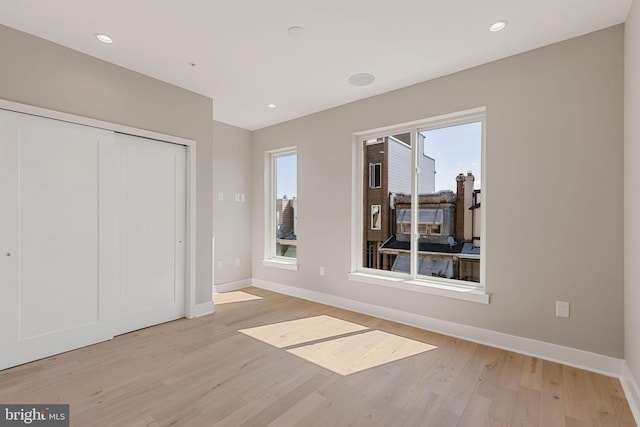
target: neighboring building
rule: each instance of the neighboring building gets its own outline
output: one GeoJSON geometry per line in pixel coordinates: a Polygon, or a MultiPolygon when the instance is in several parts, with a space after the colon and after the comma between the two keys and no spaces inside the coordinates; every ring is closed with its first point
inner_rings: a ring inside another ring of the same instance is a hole
{"type": "MultiPolygon", "coordinates": [[[[380,251],[381,244],[395,231],[393,221],[389,216],[393,203],[391,195],[399,193],[407,194],[411,192],[412,150],[410,144],[410,133],[396,135],[367,140],[364,146],[365,167],[369,173],[365,173],[363,210],[365,230],[364,229],[363,261],[364,267],[389,270],[393,262],[393,257],[387,256],[380,251]]],[[[432,193],[435,189],[435,160],[421,153],[418,160],[420,171],[419,180],[419,189],[432,193]]],[[[419,147],[424,146],[420,140],[419,147]]]]}
{"type": "MultiPolygon", "coordinates": [[[[474,282],[480,282],[480,190],[474,190],[474,177],[470,171],[466,176],[461,174],[456,177],[457,191],[441,191],[437,193],[419,195],[418,228],[420,235],[418,242],[418,275],[443,277],[474,282]]],[[[396,201],[388,213],[395,225],[394,231],[379,248],[379,252],[388,258],[391,264],[390,271],[410,272],[411,208],[411,196],[407,194],[396,194],[391,197],[396,201]]]]}
{"type": "Polygon", "coordinates": [[[289,200],[286,195],[281,199],[276,199],[276,219],[277,223],[276,230],[276,256],[296,257],[297,235],[297,201],[296,196],[289,200]]]}

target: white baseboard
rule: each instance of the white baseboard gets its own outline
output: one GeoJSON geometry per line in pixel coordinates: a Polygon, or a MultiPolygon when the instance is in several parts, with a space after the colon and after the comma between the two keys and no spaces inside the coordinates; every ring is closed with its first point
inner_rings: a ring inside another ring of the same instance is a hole
{"type": "Polygon", "coordinates": [[[214,308],[213,301],[204,303],[198,304],[196,304],[193,308],[192,314],[191,318],[195,318],[214,313],[214,308]]]}
{"type": "Polygon", "coordinates": [[[640,423],[640,389],[637,382],[634,377],[626,362],[623,362],[623,375],[621,379],[621,383],[626,397],[633,415],[636,421],[636,422],[640,423]]]}
{"type": "Polygon", "coordinates": [[[247,287],[252,286],[252,279],[245,279],[236,281],[219,284],[213,284],[213,293],[220,293],[233,291],[247,287]]]}
{"type": "Polygon", "coordinates": [[[256,287],[291,296],[316,302],[424,329],[450,336],[515,352],[580,368],[610,376],[622,378],[624,360],[572,348],[480,328],[393,309],[314,291],[257,279],[253,279],[252,284],[256,287]]]}

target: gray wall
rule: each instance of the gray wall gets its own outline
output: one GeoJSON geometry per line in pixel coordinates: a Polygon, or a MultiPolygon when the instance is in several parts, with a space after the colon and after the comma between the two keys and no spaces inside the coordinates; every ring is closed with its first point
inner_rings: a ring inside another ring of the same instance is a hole
{"type": "Polygon", "coordinates": [[[625,189],[625,243],[624,248],[625,262],[625,358],[628,366],[637,382],[640,377],[640,312],[638,308],[640,301],[640,247],[640,193],[638,189],[640,182],[640,118],[640,4],[635,0],[625,26],[625,163],[624,167],[625,189]]]}
{"type": "Polygon", "coordinates": [[[214,270],[214,281],[216,285],[248,279],[252,278],[251,271],[251,237],[252,223],[251,225],[252,199],[251,183],[252,177],[252,132],[215,121],[214,126],[214,236],[216,240],[214,257],[215,261],[214,270]],[[235,202],[235,193],[245,194],[245,202],[235,202]],[[223,201],[218,200],[218,192],[223,192],[223,201]],[[240,259],[240,267],[235,266],[235,259],[240,259]],[[218,261],[223,261],[223,269],[218,268],[218,261]]]}
{"type": "Polygon", "coordinates": [[[369,303],[621,358],[624,350],[623,285],[623,25],[550,46],[260,130],[254,132],[253,183],[255,206],[253,217],[253,277],[369,303]],[[474,303],[349,281],[351,223],[352,133],[482,106],[487,107],[486,148],[486,168],[483,172],[483,203],[486,209],[486,289],[493,297],[490,305],[474,303]],[[263,266],[263,151],[298,144],[299,197],[298,248],[299,272],[263,266]],[[555,318],[555,300],[571,302],[571,319],[555,318]],[[319,277],[319,266],[326,266],[326,276],[319,277]]]}
{"type": "Polygon", "coordinates": [[[211,301],[212,175],[212,127],[213,107],[211,99],[159,81],[4,26],[0,26],[0,98],[35,106],[195,140],[197,144],[197,208],[196,303],[211,301]]]}

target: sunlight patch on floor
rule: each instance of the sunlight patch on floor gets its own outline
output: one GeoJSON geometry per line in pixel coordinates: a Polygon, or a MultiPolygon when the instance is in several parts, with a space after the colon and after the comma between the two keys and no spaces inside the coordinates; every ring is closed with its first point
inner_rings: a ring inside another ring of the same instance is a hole
{"type": "Polygon", "coordinates": [[[367,327],[325,315],[310,317],[239,330],[239,332],[278,348],[284,349],[289,353],[341,375],[347,375],[436,349],[436,346],[378,330],[372,330],[367,327]]]}
{"type": "Polygon", "coordinates": [[[347,375],[432,350],[438,348],[435,346],[377,330],[373,330],[365,333],[344,337],[287,350],[288,352],[341,375],[347,375]]]}
{"type": "Polygon", "coordinates": [[[337,336],[344,334],[367,330],[367,327],[325,315],[316,316],[251,328],[240,330],[240,332],[278,348],[288,347],[337,336]]]}
{"type": "Polygon", "coordinates": [[[262,297],[254,295],[241,291],[230,291],[232,292],[218,293],[214,294],[213,297],[214,305],[232,303],[248,301],[254,300],[258,300],[262,299],[262,297]]]}

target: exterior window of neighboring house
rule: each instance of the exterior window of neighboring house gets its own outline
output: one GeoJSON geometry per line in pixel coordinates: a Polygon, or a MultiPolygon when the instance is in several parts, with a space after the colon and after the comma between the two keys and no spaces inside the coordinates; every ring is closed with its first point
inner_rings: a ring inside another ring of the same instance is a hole
{"type": "Polygon", "coordinates": [[[297,210],[298,206],[297,183],[297,150],[295,146],[283,149],[270,151],[265,154],[265,259],[262,264],[292,269],[297,269],[297,210]]]}
{"type": "Polygon", "coordinates": [[[437,235],[441,234],[441,224],[429,224],[419,223],[418,225],[420,237],[426,237],[432,235],[437,235]]]}
{"type": "Polygon", "coordinates": [[[410,235],[411,233],[411,223],[402,223],[401,226],[401,233],[406,235],[410,235]]]}
{"type": "Polygon", "coordinates": [[[361,188],[355,190],[362,198],[356,215],[358,227],[354,232],[354,273],[362,272],[367,277],[392,277],[396,279],[403,277],[413,286],[417,283],[483,288],[482,236],[483,230],[482,178],[485,108],[471,110],[388,128],[383,131],[363,132],[357,135],[360,171],[368,172],[368,180],[360,178],[361,188]]]}
{"type": "Polygon", "coordinates": [[[381,230],[381,205],[372,205],[371,208],[371,229],[374,230],[381,230]]]}
{"type": "Polygon", "coordinates": [[[381,188],[382,178],[382,163],[369,163],[369,187],[373,189],[376,188],[381,188]]]}

